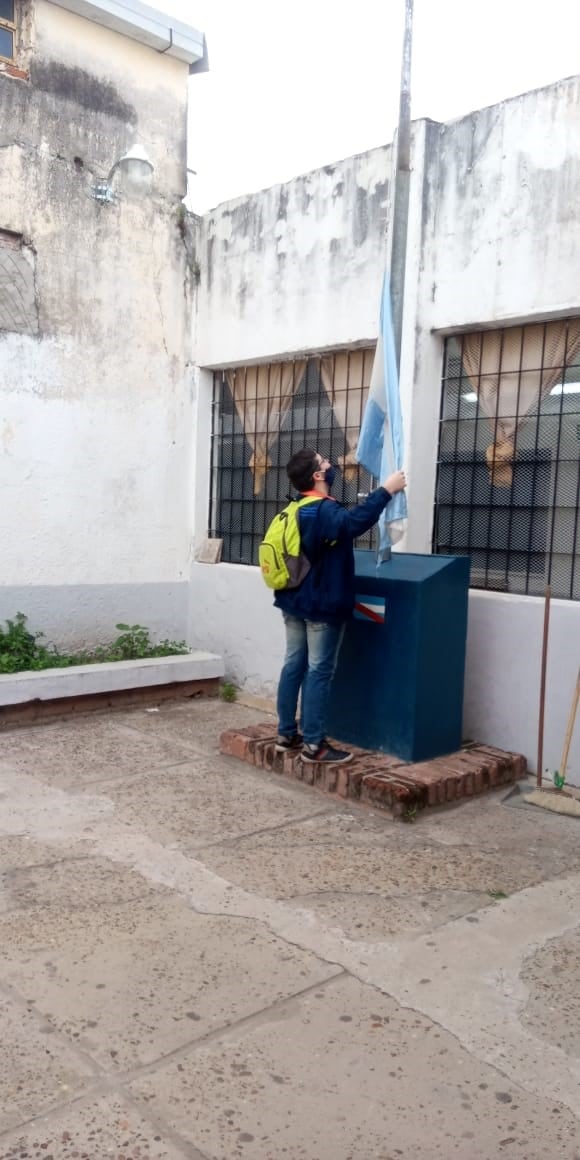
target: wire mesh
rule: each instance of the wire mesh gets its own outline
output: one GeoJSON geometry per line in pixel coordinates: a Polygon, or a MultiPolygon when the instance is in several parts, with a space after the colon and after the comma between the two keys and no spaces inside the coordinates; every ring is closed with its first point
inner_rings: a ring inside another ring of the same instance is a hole
{"type": "Polygon", "coordinates": [[[569,324],[549,323],[448,338],[445,349],[433,545],[433,552],[471,556],[471,587],[540,596],[549,582],[554,596],[580,600],[580,355],[576,321],[569,324]]]}
{"type": "MultiPolygon", "coordinates": [[[[282,399],[280,363],[261,366],[214,372],[209,535],[223,540],[222,561],[251,565],[258,563],[258,548],[269,523],[292,495],[285,468],[293,452],[309,446],[345,469],[338,474],[332,494],[347,507],[357,503],[357,497],[374,486],[370,475],[352,461],[371,375],[374,348],[358,349],[284,363],[283,378],[291,373],[289,398],[282,399]]],[[[372,531],[358,541],[358,547],[374,547],[372,531]]]]}

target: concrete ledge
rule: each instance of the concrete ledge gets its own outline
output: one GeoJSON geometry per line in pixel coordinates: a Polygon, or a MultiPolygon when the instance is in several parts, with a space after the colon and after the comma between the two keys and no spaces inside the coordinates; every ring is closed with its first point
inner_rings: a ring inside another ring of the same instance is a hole
{"type": "Polygon", "coordinates": [[[224,676],[224,663],[221,657],[208,652],[195,651],[188,654],[158,658],[75,666],[68,668],[0,675],[0,708],[22,705],[32,702],[48,702],[164,686],[183,682],[192,683],[218,680],[224,676]]]}
{"type": "Polygon", "coordinates": [[[472,742],[456,753],[427,762],[407,764],[389,755],[349,746],[354,755],[353,762],[344,766],[304,765],[297,753],[278,754],[275,749],[275,730],[271,722],[225,732],[221,738],[221,752],[272,772],[302,781],[319,789],[346,799],[362,802],[406,820],[413,820],[418,810],[467,800],[475,795],[510,784],[526,775],[526,759],[520,755],[472,742]]]}

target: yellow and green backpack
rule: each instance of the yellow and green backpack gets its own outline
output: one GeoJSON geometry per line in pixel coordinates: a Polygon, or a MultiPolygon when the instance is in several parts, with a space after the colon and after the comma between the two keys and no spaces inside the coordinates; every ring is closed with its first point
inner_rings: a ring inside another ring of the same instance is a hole
{"type": "Polygon", "coordinates": [[[323,502],[323,497],[308,496],[296,501],[291,501],[272,521],[259,548],[259,564],[264,581],[268,587],[275,590],[292,589],[299,587],[312,567],[311,562],[302,550],[298,514],[300,509],[309,504],[323,502]]]}

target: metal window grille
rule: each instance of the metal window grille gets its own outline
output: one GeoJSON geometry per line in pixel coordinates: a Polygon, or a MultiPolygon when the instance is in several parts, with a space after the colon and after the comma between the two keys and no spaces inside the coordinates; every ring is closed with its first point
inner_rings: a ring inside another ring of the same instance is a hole
{"type": "MultiPolygon", "coordinates": [[[[215,371],[214,378],[209,535],[223,540],[222,557],[223,562],[257,565],[258,548],[269,523],[292,495],[285,467],[292,454],[303,447],[311,447],[339,466],[349,456],[345,471],[338,474],[332,493],[339,501],[349,506],[357,503],[357,497],[371,489],[372,481],[367,472],[353,464],[354,427],[359,430],[371,372],[375,349],[355,350],[284,363],[286,375],[291,372],[291,401],[285,414],[275,409],[276,385],[279,381],[280,364],[272,363],[260,369],[259,406],[255,402],[256,367],[243,367],[230,371],[215,371]],[[258,436],[268,451],[263,476],[254,468],[258,436]],[[341,426],[336,413],[348,418],[348,430],[341,426]],[[244,384],[254,383],[244,400],[244,384]],[[321,372],[324,357],[325,375],[321,372]],[[232,388],[235,382],[236,402],[232,388]]],[[[359,546],[372,547],[373,539],[371,532],[359,540],[359,546]]]]}
{"type": "Polygon", "coordinates": [[[471,556],[471,583],[472,587],[540,596],[549,582],[554,596],[580,600],[580,331],[578,319],[562,324],[549,323],[448,338],[445,348],[433,546],[433,552],[471,556]],[[477,351],[484,343],[493,356],[495,375],[486,375],[483,357],[478,360],[477,351]],[[506,459],[499,463],[506,429],[511,432],[506,459]],[[560,326],[559,347],[552,340],[554,326],[560,326]],[[504,356],[510,342],[511,358],[504,356]]]}
{"type": "Polygon", "coordinates": [[[14,57],[16,30],[15,15],[15,5],[14,0],[0,0],[0,58],[7,60],[12,61],[14,57]]]}

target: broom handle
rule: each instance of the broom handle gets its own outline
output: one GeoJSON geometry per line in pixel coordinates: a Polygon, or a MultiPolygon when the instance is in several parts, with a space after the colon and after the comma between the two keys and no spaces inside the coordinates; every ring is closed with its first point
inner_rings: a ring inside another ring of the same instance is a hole
{"type": "Polygon", "coordinates": [[[571,706],[561,763],[560,772],[561,777],[565,777],[569,754],[570,747],[574,728],[577,709],[580,697],[580,668],[577,675],[576,687],[571,706]]]}
{"type": "Polygon", "coordinates": [[[539,711],[538,734],[537,779],[537,786],[542,787],[543,752],[546,676],[549,626],[551,593],[551,588],[548,584],[545,591],[544,621],[541,662],[541,678],[539,711]]]}

